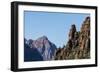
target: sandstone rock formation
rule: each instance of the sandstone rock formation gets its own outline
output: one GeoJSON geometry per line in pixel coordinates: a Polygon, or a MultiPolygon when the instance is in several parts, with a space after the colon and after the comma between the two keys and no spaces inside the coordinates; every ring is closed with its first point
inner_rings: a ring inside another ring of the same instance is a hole
{"type": "Polygon", "coordinates": [[[81,31],[77,31],[76,28],[75,24],[72,25],[69,33],[69,39],[67,43],[64,47],[58,49],[55,54],[55,60],[62,60],[66,59],[64,60],[69,59],[89,59],[90,57],[90,17],[86,17],[85,21],[84,21],[80,30],[81,31]]]}

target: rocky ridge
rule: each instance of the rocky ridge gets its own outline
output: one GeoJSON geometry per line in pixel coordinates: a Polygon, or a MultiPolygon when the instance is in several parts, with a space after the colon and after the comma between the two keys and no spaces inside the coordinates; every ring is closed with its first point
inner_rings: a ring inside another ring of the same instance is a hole
{"type": "Polygon", "coordinates": [[[64,60],[69,59],[89,59],[90,57],[90,17],[86,17],[81,27],[80,31],[77,31],[76,28],[75,24],[72,25],[69,33],[69,39],[67,43],[64,47],[60,48],[59,47],[55,54],[55,60],[62,60],[66,59],[64,60]]]}

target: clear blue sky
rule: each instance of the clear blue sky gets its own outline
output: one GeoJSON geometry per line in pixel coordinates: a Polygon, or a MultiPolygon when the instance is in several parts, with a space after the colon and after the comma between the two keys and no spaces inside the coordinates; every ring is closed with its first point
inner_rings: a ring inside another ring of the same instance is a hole
{"type": "Polygon", "coordinates": [[[58,13],[54,12],[36,12],[28,11],[24,11],[24,24],[25,24],[24,28],[25,26],[24,31],[24,37],[27,39],[31,39],[35,40],[40,37],[45,36],[47,36],[50,41],[54,43],[57,47],[61,47],[65,44],[67,43],[68,38],[68,34],[72,24],[75,24],[78,31],[79,31],[82,24],[84,20],[88,15],[89,17],[89,14],[72,13],[60,13],[56,12],[58,13]]]}

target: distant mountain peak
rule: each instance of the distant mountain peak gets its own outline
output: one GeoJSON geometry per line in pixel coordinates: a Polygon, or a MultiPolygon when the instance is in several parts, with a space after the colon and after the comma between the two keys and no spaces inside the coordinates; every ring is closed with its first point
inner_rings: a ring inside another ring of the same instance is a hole
{"type": "Polygon", "coordinates": [[[48,40],[49,39],[45,36],[41,36],[43,37],[39,37],[38,39],[34,40],[30,39],[29,41],[28,39],[28,44],[27,44],[30,48],[34,50],[35,49],[40,53],[43,58],[43,60],[52,60],[57,47],[56,46],[55,44],[48,40]]]}
{"type": "Polygon", "coordinates": [[[43,36],[37,39],[39,39],[48,40],[47,36],[43,35],[45,36],[43,36]]]}

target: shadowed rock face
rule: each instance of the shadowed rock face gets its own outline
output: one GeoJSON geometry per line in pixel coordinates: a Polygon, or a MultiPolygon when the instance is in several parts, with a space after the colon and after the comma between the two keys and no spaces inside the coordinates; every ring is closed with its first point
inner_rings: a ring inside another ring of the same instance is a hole
{"type": "MultiPolygon", "coordinates": [[[[54,44],[48,40],[49,39],[45,36],[41,37],[36,40],[33,40],[31,39],[26,42],[28,43],[24,45],[29,47],[25,48],[27,47],[23,48],[28,51],[24,52],[25,55],[28,53],[29,50],[33,53],[32,54],[28,54],[30,56],[27,56],[29,57],[25,56],[24,55],[25,61],[27,61],[26,58],[27,59],[31,56],[36,57],[38,56],[39,57],[34,59],[38,61],[47,60],[52,60],[54,56],[55,50],[56,52],[56,48],[55,44],[54,44]],[[30,49],[28,49],[28,48],[29,48],[30,49]],[[36,54],[36,52],[37,52],[37,53],[36,54]]],[[[31,61],[33,60],[28,60],[31,61]]]]}
{"type": "Polygon", "coordinates": [[[62,48],[58,49],[55,55],[55,60],[59,60],[70,59],[86,59],[90,58],[90,17],[86,17],[85,21],[84,21],[80,30],[81,31],[77,31],[76,28],[75,24],[72,25],[69,33],[69,39],[66,45],[62,48]]]}
{"type": "Polygon", "coordinates": [[[34,49],[29,47],[29,45],[25,44],[23,45],[25,45],[24,48],[24,61],[39,61],[43,60],[43,58],[36,48],[34,48],[34,49]]]}

